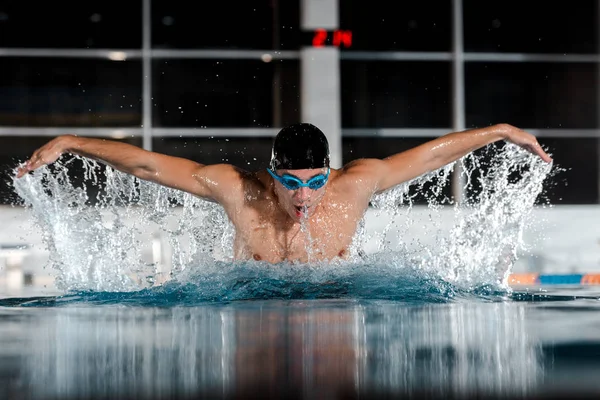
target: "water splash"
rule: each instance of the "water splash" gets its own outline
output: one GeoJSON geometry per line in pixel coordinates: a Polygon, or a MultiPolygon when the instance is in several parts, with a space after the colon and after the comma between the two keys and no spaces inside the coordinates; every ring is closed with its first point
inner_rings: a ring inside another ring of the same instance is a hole
{"type": "Polygon", "coordinates": [[[492,301],[505,301],[508,293],[490,286],[481,286],[474,290],[466,290],[418,270],[390,263],[388,258],[372,256],[367,264],[309,264],[303,265],[288,263],[275,265],[252,261],[238,263],[214,262],[202,266],[202,271],[187,274],[185,278],[174,279],[164,284],[135,291],[84,290],[71,292],[63,296],[19,299],[13,298],[0,301],[1,306],[38,307],[57,307],[75,304],[102,305],[121,304],[159,307],[173,305],[195,306],[210,303],[225,303],[241,300],[311,300],[320,299],[383,300],[415,305],[446,303],[466,299],[492,301]]]}
{"type": "Polygon", "coordinates": [[[474,289],[482,285],[490,284],[505,290],[509,290],[507,281],[512,267],[520,255],[530,250],[523,238],[524,232],[531,222],[530,214],[543,191],[545,181],[561,170],[512,144],[506,144],[501,147],[489,146],[458,161],[465,183],[465,200],[459,203],[443,194],[457,163],[454,163],[393,188],[375,197],[372,202],[378,217],[388,217],[390,222],[382,229],[369,236],[363,234],[356,246],[361,247],[369,240],[377,242],[376,251],[401,260],[405,264],[410,265],[447,282],[469,289],[474,289]],[[414,201],[418,194],[427,200],[426,212],[415,213],[414,201]],[[448,221],[448,215],[452,215],[452,220],[448,221]]]}
{"type": "Polygon", "coordinates": [[[191,195],[137,179],[109,168],[104,168],[105,178],[104,195],[91,199],[86,190],[86,185],[99,185],[99,173],[102,169],[98,163],[78,157],[65,162],[59,161],[50,168],[44,167],[20,179],[14,179],[15,190],[21,197],[25,205],[31,208],[35,222],[41,230],[50,255],[49,264],[56,272],[56,287],[62,290],[88,290],[125,291],[138,290],[169,278],[163,276],[156,262],[148,259],[147,254],[151,252],[157,233],[163,233],[172,249],[170,273],[174,276],[183,272],[191,265],[217,259],[232,260],[233,231],[224,212],[218,205],[201,200],[191,195]],[[70,165],[75,159],[84,162],[85,185],[77,186],[68,174],[70,165]]]}
{"type": "Polygon", "coordinates": [[[390,221],[380,230],[368,236],[364,218],[360,223],[352,244],[350,261],[323,265],[314,264],[289,267],[233,262],[234,229],[221,207],[188,194],[143,181],[77,156],[40,169],[14,182],[16,192],[31,210],[50,252],[50,267],[56,271],[57,288],[69,292],[131,292],[169,288],[176,294],[191,284],[202,300],[278,297],[282,298],[343,296],[397,298],[413,293],[398,282],[418,282],[422,290],[433,287],[448,298],[462,290],[476,291],[489,285],[505,290],[508,273],[520,251],[526,250],[523,233],[536,200],[543,190],[543,184],[553,167],[516,146],[508,144],[502,147],[489,146],[477,155],[472,154],[460,160],[468,191],[480,187],[460,205],[443,194],[455,165],[450,165],[393,188],[373,198],[372,204],[377,213],[390,221]],[[157,241],[164,238],[170,253],[170,271],[162,271],[162,263],[148,257],[157,241]],[[78,187],[69,176],[70,163],[83,161],[85,184],[78,187]],[[427,221],[419,220],[414,213],[416,195],[427,199],[427,221]],[[454,217],[450,224],[442,224],[440,216],[450,206],[454,217]],[[89,185],[102,186],[98,196],[90,199],[89,185]],[[373,241],[377,243],[376,250],[367,254],[365,245],[373,241]],[[488,170],[483,174],[476,174],[483,167],[488,170]],[[324,282],[341,282],[330,286],[324,282]]]}
{"type": "MultiPolygon", "coordinates": [[[[442,271],[441,278],[453,283],[464,282],[475,285],[495,279],[497,284],[505,285],[513,265],[521,251],[527,251],[527,245],[522,238],[536,200],[543,189],[543,183],[551,170],[551,165],[513,145],[507,145],[499,152],[493,147],[488,147],[478,158],[471,154],[462,160],[468,189],[474,185],[473,176],[482,166],[481,160],[489,156],[492,160],[485,173],[476,178],[476,183],[482,188],[477,196],[467,197],[465,203],[454,205],[455,223],[447,234],[438,238],[438,251],[429,253],[429,257],[421,257],[420,263],[424,269],[431,271],[442,271]]],[[[436,197],[430,199],[430,204],[435,204],[436,197]]]]}

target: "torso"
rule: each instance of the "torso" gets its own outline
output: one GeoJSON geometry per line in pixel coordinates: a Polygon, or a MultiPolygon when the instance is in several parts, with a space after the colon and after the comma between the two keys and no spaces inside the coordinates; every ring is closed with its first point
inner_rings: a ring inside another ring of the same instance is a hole
{"type": "Polygon", "coordinates": [[[239,206],[234,210],[227,210],[236,230],[234,254],[236,259],[243,260],[251,259],[273,263],[285,261],[307,263],[347,257],[358,224],[368,205],[368,197],[352,195],[360,191],[342,191],[334,182],[330,182],[325,195],[312,216],[301,223],[292,220],[287,213],[278,206],[277,199],[271,190],[259,187],[252,195],[247,195],[243,206],[239,206]]]}

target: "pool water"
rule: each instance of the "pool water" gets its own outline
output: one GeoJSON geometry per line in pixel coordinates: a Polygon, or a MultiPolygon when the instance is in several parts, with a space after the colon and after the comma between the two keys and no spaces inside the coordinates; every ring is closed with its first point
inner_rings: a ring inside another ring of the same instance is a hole
{"type": "Polygon", "coordinates": [[[442,297],[425,285],[421,296],[405,289],[406,299],[397,291],[395,298],[370,299],[358,296],[314,296],[300,295],[217,301],[192,296],[197,288],[181,287],[161,291],[128,293],[85,292],[62,295],[3,297],[0,302],[0,392],[7,399],[88,399],[255,398],[331,399],[403,397],[430,398],[544,398],[552,396],[600,395],[600,288],[578,286],[519,288],[504,293],[490,292],[446,294],[442,297]]]}
{"type": "Polygon", "coordinates": [[[535,286],[539,277],[524,277],[530,287],[511,290],[503,284],[516,259],[528,248],[523,239],[535,203],[543,204],[544,183],[557,169],[514,145],[508,144],[460,160],[466,179],[465,191],[478,194],[457,204],[445,196],[453,164],[392,189],[372,198],[373,219],[364,216],[351,247],[349,262],[268,265],[258,262],[232,262],[234,230],[222,208],[189,195],[142,181],[76,157],[38,170],[12,183],[28,208],[50,254],[47,270],[54,273],[60,294],[27,293],[19,296],[0,296],[0,396],[11,399],[79,399],[284,398],[288,399],[419,398],[537,398],[600,394],[600,290],[586,286],[535,286]],[[84,162],[86,183],[103,186],[105,195],[92,200],[88,185],[76,185],[68,173],[71,162],[84,162]],[[168,268],[153,252],[157,237],[169,244],[168,268]],[[416,193],[428,202],[423,213],[412,212],[416,193]],[[471,175],[484,165],[486,173],[471,175]]]}

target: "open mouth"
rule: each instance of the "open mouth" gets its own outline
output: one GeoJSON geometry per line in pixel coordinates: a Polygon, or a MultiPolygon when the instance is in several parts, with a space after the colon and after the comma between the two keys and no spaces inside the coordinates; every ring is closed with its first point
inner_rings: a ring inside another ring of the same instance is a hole
{"type": "Polygon", "coordinates": [[[309,213],[308,212],[309,207],[305,205],[300,205],[302,206],[294,206],[296,214],[298,217],[305,216],[309,213]]]}

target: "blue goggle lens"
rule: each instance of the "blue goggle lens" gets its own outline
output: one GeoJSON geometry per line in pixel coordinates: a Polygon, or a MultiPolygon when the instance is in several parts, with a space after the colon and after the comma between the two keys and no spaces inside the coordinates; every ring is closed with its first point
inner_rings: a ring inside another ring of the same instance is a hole
{"type": "Polygon", "coordinates": [[[302,181],[297,178],[290,176],[285,175],[281,177],[281,183],[289,190],[296,190],[303,186],[306,186],[313,190],[321,188],[326,182],[327,178],[323,175],[316,176],[312,178],[304,185],[302,181]]]}
{"type": "Polygon", "coordinates": [[[280,182],[281,182],[284,187],[289,190],[296,190],[302,187],[308,187],[313,190],[316,190],[324,186],[328,179],[329,170],[326,175],[322,174],[315,176],[308,180],[306,184],[298,178],[291,175],[287,175],[279,176],[274,173],[270,170],[268,170],[271,175],[280,182]]]}
{"type": "Polygon", "coordinates": [[[310,189],[311,189],[315,190],[320,188],[326,184],[327,178],[323,175],[319,175],[312,178],[307,182],[310,189]]]}

